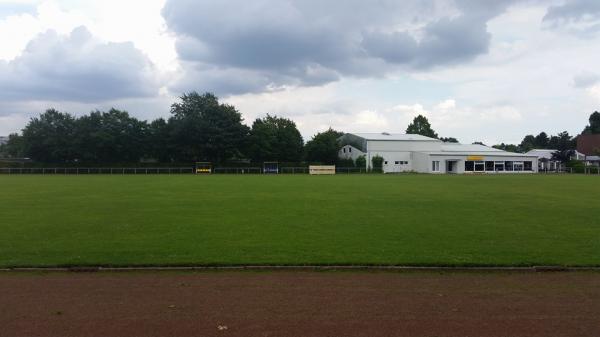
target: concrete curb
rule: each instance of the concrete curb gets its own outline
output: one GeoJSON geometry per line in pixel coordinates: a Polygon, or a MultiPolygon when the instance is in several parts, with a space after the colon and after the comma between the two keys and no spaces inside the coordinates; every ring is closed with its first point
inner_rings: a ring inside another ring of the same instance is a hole
{"type": "Polygon", "coordinates": [[[593,271],[600,272],[600,267],[575,267],[553,266],[509,267],[476,267],[428,266],[381,266],[359,265],[234,265],[232,266],[164,266],[114,267],[92,266],[54,267],[24,267],[6,268],[0,269],[0,272],[126,272],[145,271],[149,272],[172,271],[333,271],[337,270],[342,271],[346,270],[363,271],[414,271],[479,272],[574,272],[593,271]]]}

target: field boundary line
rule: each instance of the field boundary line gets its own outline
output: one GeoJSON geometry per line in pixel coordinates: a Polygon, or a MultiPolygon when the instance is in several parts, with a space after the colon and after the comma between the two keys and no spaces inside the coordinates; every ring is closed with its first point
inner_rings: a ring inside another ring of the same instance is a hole
{"type": "Polygon", "coordinates": [[[151,272],[170,271],[337,271],[351,270],[358,271],[455,271],[467,272],[471,271],[486,272],[565,272],[588,271],[600,271],[600,267],[577,267],[555,266],[526,266],[522,267],[514,266],[438,266],[399,266],[391,265],[387,266],[365,265],[234,265],[228,266],[224,265],[222,266],[141,266],[119,267],[93,266],[53,267],[22,267],[0,268],[0,272],[124,272],[147,271],[151,272]]]}

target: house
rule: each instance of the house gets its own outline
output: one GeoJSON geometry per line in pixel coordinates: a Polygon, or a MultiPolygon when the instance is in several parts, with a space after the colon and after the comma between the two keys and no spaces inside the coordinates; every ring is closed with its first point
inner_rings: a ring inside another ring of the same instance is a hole
{"type": "Polygon", "coordinates": [[[532,149],[525,154],[535,156],[538,158],[538,170],[541,172],[555,171],[559,171],[562,167],[562,163],[558,160],[553,160],[553,154],[559,150],[553,149],[532,149]]]}
{"type": "Polygon", "coordinates": [[[338,154],[340,158],[356,160],[359,156],[365,156],[367,168],[371,166],[373,156],[379,156],[383,158],[383,164],[382,168],[384,173],[414,172],[433,173],[532,173],[538,171],[538,156],[508,152],[482,145],[471,144],[446,143],[436,139],[414,134],[374,133],[347,133],[338,139],[341,145],[338,154]]]}
{"type": "Polygon", "coordinates": [[[587,156],[595,156],[600,155],[600,134],[582,134],[577,137],[577,151],[587,156]]]}
{"type": "Polygon", "coordinates": [[[586,156],[585,161],[586,166],[593,166],[600,167],[600,156],[596,155],[598,156],[586,156]]]}

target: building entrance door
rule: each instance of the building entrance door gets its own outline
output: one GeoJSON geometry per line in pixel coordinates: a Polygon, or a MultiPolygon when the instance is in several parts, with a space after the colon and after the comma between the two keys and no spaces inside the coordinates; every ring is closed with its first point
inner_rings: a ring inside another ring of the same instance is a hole
{"type": "Polygon", "coordinates": [[[447,160],[446,163],[446,173],[450,173],[451,174],[456,173],[457,161],[453,160],[447,160]]]}

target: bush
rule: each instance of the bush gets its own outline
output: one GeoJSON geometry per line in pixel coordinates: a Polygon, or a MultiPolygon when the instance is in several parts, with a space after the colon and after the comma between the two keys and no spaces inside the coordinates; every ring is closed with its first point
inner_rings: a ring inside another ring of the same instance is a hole
{"type": "Polygon", "coordinates": [[[566,163],[567,168],[571,168],[573,173],[584,173],[585,171],[585,165],[583,161],[577,160],[571,160],[566,163]]]}
{"type": "Polygon", "coordinates": [[[378,155],[377,155],[372,158],[372,172],[382,173],[382,167],[384,159],[384,158],[378,155]]]}
{"type": "Polygon", "coordinates": [[[351,159],[339,159],[337,163],[337,166],[340,167],[354,167],[354,161],[351,159]]]}
{"type": "Polygon", "coordinates": [[[366,166],[366,157],[363,155],[357,158],[355,162],[355,166],[361,168],[365,168],[366,166]]]}

